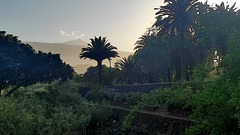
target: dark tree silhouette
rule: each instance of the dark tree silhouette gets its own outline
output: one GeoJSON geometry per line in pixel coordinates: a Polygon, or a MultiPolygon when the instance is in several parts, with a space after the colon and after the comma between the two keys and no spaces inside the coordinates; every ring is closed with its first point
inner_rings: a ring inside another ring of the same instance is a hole
{"type": "Polygon", "coordinates": [[[0,64],[1,62],[0,69],[0,89],[6,89],[12,87],[5,96],[9,95],[20,87],[23,86],[27,86],[35,83],[42,82],[50,82],[56,79],[62,78],[65,79],[72,76],[73,70],[70,66],[62,62],[58,54],[45,53],[41,52],[35,52],[30,45],[24,44],[19,41],[16,36],[10,35],[3,31],[0,31],[0,64]]]}
{"type": "Polygon", "coordinates": [[[154,25],[158,27],[160,33],[168,37],[176,36],[180,38],[181,43],[177,47],[180,54],[181,60],[181,80],[184,80],[185,78],[186,59],[184,49],[186,47],[184,43],[185,37],[190,35],[194,33],[194,30],[192,24],[194,23],[191,15],[196,9],[197,3],[198,5],[198,0],[165,0],[166,5],[159,8],[156,8],[156,10],[160,10],[156,13],[156,19],[157,19],[154,25]]]}
{"type": "Polygon", "coordinates": [[[129,84],[140,83],[143,78],[140,67],[137,65],[135,60],[133,56],[134,55],[131,55],[126,58],[127,57],[124,57],[120,60],[119,60],[115,63],[115,67],[119,69],[120,69],[119,79],[118,77],[117,82],[119,82],[123,84],[129,84]]]}
{"type": "Polygon", "coordinates": [[[215,7],[212,7],[205,2],[206,3],[200,3],[198,6],[198,14],[196,14],[197,18],[195,28],[196,33],[195,33],[193,41],[197,43],[193,49],[195,63],[206,65],[214,66],[214,60],[217,60],[219,62],[226,53],[228,49],[229,43],[228,39],[230,35],[236,31],[240,31],[240,19],[237,13],[236,9],[235,4],[231,6],[227,4],[222,3],[218,5],[216,3],[215,7]]]}
{"type": "MultiPolygon", "coordinates": [[[[110,67],[105,66],[107,65],[102,65],[102,84],[105,85],[113,85],[113,83],[115,83],[117,79],[119,73],[119,69],[115,68],[111,68],[111,72],[110,69],[110,67]]],[[[87,69],[87,70],[83,75],[84,79],[86,83],[91,85],[92,84],[97,84],[99,80],[98,79],[96,76],[98,76],[98,67],[96,66],[94,67],[92,66],[87,69]]]]}
{"type": "Polygon", "coordinates": [[[101,35],[99,38],[95,37],[94,39],[89,39],[91,40],[91,44],[88,44],[88,47],[84,48],[82,48],[82,52],[80,54],[80,58],[85,58],[83,59],[89,58],[90,60],[94,59],[93,60],[97,61],[98,71],[99,84],[102,84],[102,77],[101,73],[102,67],[102,62],[105,58],[106,59],[117,57],[119,56],[117,52],[115,51],[116,47],[110,44],[110,41],[109,43],[107,39],[106,41],[106,37],[103,37],[102,39],[101,35]]]}
{"type": "Polygon", "coordinates": [[[170,60],[170,56],[168,52],[167,46],[165,42],[163,37],[159,35],[157,35],[157,32],[156,27],[150,27],[152,28],[148,28],[146,32],[140,37],[138,41],[136,41],[134,51],[135,49],[134,57],[137,62],[137,64],[141,67],[142,73],[144,73],[145,78],[144,76],[146,82],[151,83],[156,83],[162,81],[167,81],[171,80],[171,75],[170,73],[172,68],[171,67],[170,60]]]}

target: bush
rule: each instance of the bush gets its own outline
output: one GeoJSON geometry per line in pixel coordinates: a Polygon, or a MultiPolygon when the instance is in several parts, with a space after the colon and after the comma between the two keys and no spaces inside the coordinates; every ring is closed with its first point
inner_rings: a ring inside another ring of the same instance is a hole
{"type": "Polygon", "coordinates": [[[101,102],[97,104],[95,103],[89,104],[90,106],[88,110],[88,114],[90,114],[92,118],[91,121],[93,123],[102,123],[108,120],[112,115],[112,113],[113,113],[111,108],[108,102],[104,100],[102,101],[101,102]]]}
{"type": "Polygon", "coordinates": [[[125,103],[130,106],[130,105],[134,105],[138,103],[137,102],[141,99],[141,95],[144,93],[140,92],[130,92],[128,93],[120,92],[116,89],[112,88],[107,88],[103,90],[104,97],[109,100],[115,102],[115,101],[119,103],[119,102],[124,103],[125,103]]]}
{"type": "Polygon", "coordinates": [[[105,99],[103,92],[104,89],[103,88],[99,86],[96,86],[86,94],[86,98],[90,101],[96,102],[100,102],[105,99]]]}
{"type": "Polygon", "coordinates": [[[71,80],[64,82],[56,81],[51,84],[38,84],[28,87],[24,88],[20,88],[12,97],[0,98],[0,134],[13,135],[20,134],[18,135],[39,134],[48,134],[52,135],[57,134],[86,134],[86,129],[91,121],[96,121],[100,122],[107,120],[110,115],[112,115],[111,109],[106,102],[101,102],[101,104],[90,104],[85,98],[81,97],[78,93],[78,89],[80,86],[77,82],[71,80]]]}
{"type": "Polygon", "coordinates": [[[9,135],[14,135],[18,134],[21,135],[36,134],[41,131],[48,127],[48,120],[45,116],[45,105],[41,103],[41,101],[34,96],[32,95],[30,96],[23,96],[20,98],[16,99],[12,97],[6,98],[0,98],[0,134],[9,135]]]}
{"type": "Polygon", "coordinates": [[[194,126],[188,130],[187,134],[198,134],[202,132],[207,131],[214,135],[223,134],[236,134],[234,133],[238,127],[237,126],[237,119],[234,118],[234,114],[236,113],[235,107],[232,105],[230,103],[234,89],[231,89],[231,85],[227,84],[223,79],[219,79],[215,81],[210,83],[201,91],[197,91],[194,97],[194,106],[193,113],[191,116],[196,122],[194,126]]]}

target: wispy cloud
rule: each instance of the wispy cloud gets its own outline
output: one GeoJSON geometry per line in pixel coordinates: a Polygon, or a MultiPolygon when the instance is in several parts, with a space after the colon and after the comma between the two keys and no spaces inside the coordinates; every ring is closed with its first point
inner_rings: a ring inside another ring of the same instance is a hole
{"type": "Polygon", "coordinates": [[[85,34],[82,34],[78,31],[67,32],[67,31],[60,30],[59,32],[61,36],[66,37],[77,39],[81,38],[85,36],[85,34]]]}

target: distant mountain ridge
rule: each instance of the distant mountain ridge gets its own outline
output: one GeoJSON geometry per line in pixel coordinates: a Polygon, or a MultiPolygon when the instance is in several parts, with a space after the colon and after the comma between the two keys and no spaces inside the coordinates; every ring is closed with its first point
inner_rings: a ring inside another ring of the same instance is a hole
{"type": "MultiPolygon", "coordinates": [[[[79,56],[80,53],[82,48],[87,46],[87,43],[83,41],[77,40],[73,40],[75,41],[71,41],[62,43],[53,43],[35,42],[23,42],[30,45],[37,51],[40,51],[48,53],[49,52],[56,54],[60,54],[61,59],[68,64],[70,64],[73,68],[74,66],[75,72],[81,74],[85,72],[86,72],[87,68],[91,66],[95,66],[97,65],[96,61],[87,59],[80,59],[79,56]]],[[[118,51],[118,52],[120,56],[121,57],[113,58],[111,62],[113,67],[115,62],[123,57],[127,57],[131,54],[134,54],[131,52],[118,51]]],[[[109,62],[108,60],[104,60],[103,63],[104,64],[108,66],[109,66],[109,62]]]]}
{"type": "Polygon", "coordinates": [[[78,40],[66,41],[68,42],[62,42],[61,44],[71,45],[75,45],[86,46],[88,45],[88,43],[80,39],[76,39],[78,40]]]}

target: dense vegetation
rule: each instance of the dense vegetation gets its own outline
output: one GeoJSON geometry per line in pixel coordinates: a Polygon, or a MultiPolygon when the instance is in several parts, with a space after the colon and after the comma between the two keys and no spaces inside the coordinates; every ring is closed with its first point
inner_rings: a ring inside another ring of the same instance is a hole
{"type": "Polygon", "coordinates": [[[190,79],[190,81],[187,81],[181,85],[175,86],[171,88],[167,88],[162,90],[157,89],[152,91],[148,94],[144,94],[138,104],[133,107],[131,112],[126,118],[124,123],[125,129],[129,126],[136,116],[138,111],[142,110],[147,105],[154,105],[158,106],[163,105],[167,105],[169,109],[174,109],[179,108],[186,112],[187,111],[191,112],[190,118],[194,119],[195,121],[194,125],[187,130],[186,134],[211,134],[215,135],[222,134],[239,134],[240,132],[239,123],[240,125],[239,116],[239,102],[240,80],[240,72],[239,68],[240,60],[239,54],[240,48],[240,42],[239,38],[240,34],[239,32],[232,35],[229,40],[229,49],[227,53],[219,67],[217,67],[218,78],[210,81],[206,81],[208,78],[210,71],[217,69],[215,68],[211,69],[203,68],[199,68],[195,70],[193,75],[190,79]]]}
{"type": "Polygon", "coordinates": [[[56,79],[60,79],[65,80],[72,77],[73,69],[68,65],[62,62],[60,58],[59,54],[55,54],[39,52],[35,52],[30,45],[25,44],[21,43],[22,42],[16,38],[18,37],[11,35],[7,34],[3,30],[0,34],[0,64],[1,62],[0,69],[0,89],[3,90],[5,95],[9,95],[13,92],[18,88],[22,86],[26,86],[40,82],[45,83],[53,81],[56,79]]]}
{"type": "Polygon", "coordinates": [[[96,124],[105,122],[111,116],[112,112],[106,101],[102,101],[97,104],[89,101],[82,97],[78,93],[78,89],[82,84],[75,80],[67,81],[66,82],[56,81],[51,84],[38,84],[24,88],[23,86],[10,97],[6,98],[0,98],[0,134],[19,134],[23,135],[30,134],[81,134],[88,134],[86,129],[90,122],[97,126],[96,124]]]}
{"type": "MultiPolygon", "coordinates": [[[[134,134],[137,127],[133,124],[141,110],[146,110],[146,106],[152,106],[157,107],[166,106],[169,113],[178,113],[193,120],[193,124],[184,133],[191,135],[205,134],[217,135],[240,134],[240,69],[240,10],[236,10],[235,5],[230,6],[223,3],[212,7],[207,3],[201,3],[196,0],[165,0],[165,5],[156,9],[156,21],[153,26],[147,29],[146,33],[142,35],[136,43],[134,54],[115,63],[115,67],[108,67],[102,64],[102,60],[117,57],[116,48],[107,41],[105,37],[90,39],[91,43],[80,52],[80,58],[88,58],[97,61],[97,67],[91,67],[82,75],[75,74],[70,66],[62,62],[58,54],[35,52],[30,45],[21,43],[15,36],[0,32],[0,87],[1,91],[0,104],[0,134],[78,134],[134,134]],[[135,92],[131,93],[125,93],[115,89],[103,88],[104,85],[158,83],[161,82],[182,82],[169,88],[161,88],[155,89],[148,93],[135,92]],[[131,108],[122,125],[113,119],[114,115],[110,105],[131,108]],[[89,87],[93,88],[83,98],[79,93],[79,87],[89,87]]],[[[162,132],[152,131],[143,131],[144,134],[156,134],[162,132]]]]}
{"type": "MultiPolygon", "coordinates": [[[[239,70],[240,58],[239,21],[239,11],[236,11],[235,4],[231,7],[222,3],[211,8],[207,3],[203,3],[193,4],[197,1],[192,1],[189,8],[185,12],[189,14],[187,17],[192,17],[188,20],[195,20],[184,24],[188,24],[188,26],[178,26],[179,21],[188,19],[178,19],[177,8],[181,7],[180,1],[168,0],[166,6],[161,7],[157,13],[157,20],[154,26],[143,35],[137,43],[135,57],[137,60],[146,61],[142,66],[148,69],[149,57],[157,58],[155,62],[162,68],[155,68],[160,73],[166,73],[162,75],[165,80],[172,81],[182,79],[182,71],[185,75],[186,80],[182,85],[176,86],[162,90],[153,90],[148,94],[144,94],[138,104],[133,107],[131,112],[126,118],[124,124],[125,128],[129,127],[136,117],[138,111],[142,110],[147,105],[154,105],[159,106],[165,104],[169,110],[179,108],[185,112],[190,112],[190,117],[196,122],[186,132],[186,134],[212,134],[216,135],[221,134],[240,134],[239,121],[239,103],[240,77],[239,70]],[[188,33],[178,33],[178,28],[183,30],[179,32],[187,32],[182,28],[187,28],[188,33]],[[183,60],[182,52],[185,56],[185,64],[183,60]],[[183,69],[182,64],[186,65],[184,72],[183,69]],[[158,53],[152,53],[159,48],[158,53]],[[193,5],[195,8],[191,9],[193,5]],[[150,54],[156,54],[154,56],[150,54]]],[[[150,71],[153,71],[150,65],[150,71]]]]}

